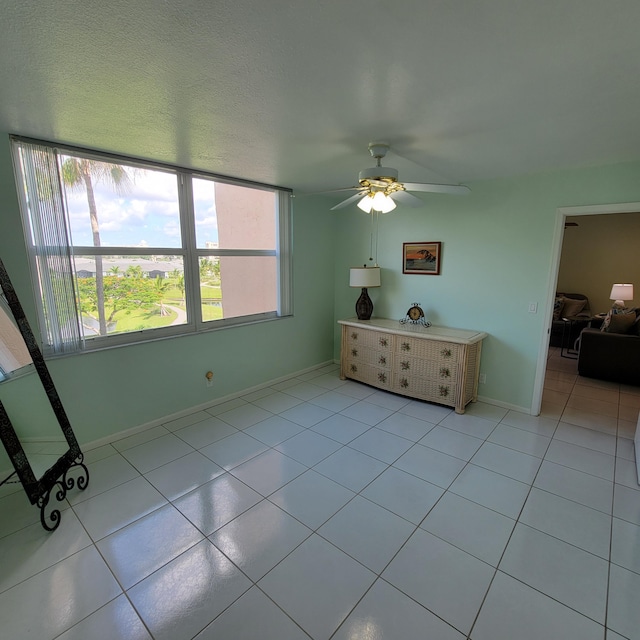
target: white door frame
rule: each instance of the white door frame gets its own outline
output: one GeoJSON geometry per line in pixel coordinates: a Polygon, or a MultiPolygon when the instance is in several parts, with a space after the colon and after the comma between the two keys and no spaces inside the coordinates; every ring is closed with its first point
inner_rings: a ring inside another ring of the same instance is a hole
{"type": "Polygon", "coordinates": [[[556,219],[551,254],[551,261],[548,280],[547,295],[544,311],[546,320],[539,351],[531,410],[531,415],[539,415],[541,408],[549,345],[549,338],[552,319],[552,311],[554,302],[561,255],[565,221],[568,216],[575,216],[628,213],[635,213],[640,212],[640,202],[561,207],[556,210],[556,219]]]}

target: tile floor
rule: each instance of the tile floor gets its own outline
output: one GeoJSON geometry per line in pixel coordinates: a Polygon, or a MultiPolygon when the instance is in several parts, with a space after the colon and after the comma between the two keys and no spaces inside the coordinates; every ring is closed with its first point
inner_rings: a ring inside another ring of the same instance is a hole
{"type": "Polygon", "coordinates": [[[85,492],[71,492],[58,531],[49,536],[41,529],[36,511],[14,486],[0,489],[0,635],[6,639],[115,640],[251,639],[270,640],[326,639],[542,640],[640,639],[640,489],[635,478],[632,436],[640,404],[640,389],[577,378],[574,363],[553,351],[549,359],[542,416],[534,417],[482,403],[471,405],[465,415],[339,380],[336,366],[324,368],[87,452],[91,481],[85,492]]]}

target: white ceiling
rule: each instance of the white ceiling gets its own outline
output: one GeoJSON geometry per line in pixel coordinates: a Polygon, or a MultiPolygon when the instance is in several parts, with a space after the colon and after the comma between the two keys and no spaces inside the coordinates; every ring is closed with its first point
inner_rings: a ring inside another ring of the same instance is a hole
{"type": "Polygon", "coordinates": [[[394,151],[384,163],[399,169],[402,181],[459,183],[567,167],[607,164],[640,158],[640,36],[640,1],[632,0],[329,0],[318,2],[285,0],[35,0],[3,2],[0,24],[0,130],[158,160],[306,191],[337,188],[355,184],[358,171],[373,164],[366,147],[371,140],[388,141],[394,151]]]}

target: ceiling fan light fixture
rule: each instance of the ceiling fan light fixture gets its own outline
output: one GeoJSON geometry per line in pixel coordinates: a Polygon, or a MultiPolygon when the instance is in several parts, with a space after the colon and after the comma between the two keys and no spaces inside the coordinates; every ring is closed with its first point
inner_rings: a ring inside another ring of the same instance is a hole
{"type": "Polygon", "coordinates": [[[340,209],[355,203],[363,211],[367,213],[374,211],[382,213],[387,213],[395,209],[397,200],[400,204],[415,207],[422,206],[422,201],[408,192],[412,191],[451,194],[465,194],[471,192],[467,186],[447,184],[398,182],[398,169],[382,166],[381,161],[389,150],[388,143],[375,142],[369,144],[369,151],[376,160],[376,166],[362,170],[359,174],[358,186],[348,187],[337,191],[355,191],[358,192],[334,206],[330,210],[340,209]]]}
{"type": "Polygon", "coordinates": [[[374,194],[373,198],[372,207],[373,209],[382,213],[387,213],[391,211],[396,208],[396,203],[382,191],[379,191],[374,194]]]}
{"type": "Polygon", "coordinates": [[[373,208],[373,199],[371,194],[367,194],[358,201],[357,205],[362,211],[366,213],[370,213],[373,208]]]}

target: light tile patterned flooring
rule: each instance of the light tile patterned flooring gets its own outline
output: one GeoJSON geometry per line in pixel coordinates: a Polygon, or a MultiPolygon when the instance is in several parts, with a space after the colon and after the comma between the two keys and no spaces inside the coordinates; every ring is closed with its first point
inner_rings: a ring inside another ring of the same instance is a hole
{"type": "Polygon", "coordinates": [[[87,491],[71,493],[58,531],[49,536],[41,529],[36,511],[14,487],[0,491],[0,635],[6,639],[71,640],[351,639],[519,640],[640,638],[640,490],[635,477],[632,436],[640,404],[640,388],[576,378],[574,361],[558,357],[554,350],[549,360],[542,416],[534,417],[482,403],[470,405],[465,415],[340,380],[334,365],[87,452],[91,480],[87,491]]]}

